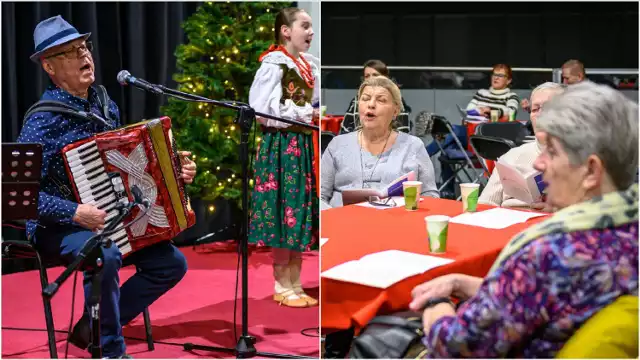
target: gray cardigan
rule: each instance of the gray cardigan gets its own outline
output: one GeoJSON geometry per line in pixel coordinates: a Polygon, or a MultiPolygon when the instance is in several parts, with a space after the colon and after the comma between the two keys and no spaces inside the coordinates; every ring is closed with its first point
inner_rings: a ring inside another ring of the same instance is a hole
{"type": "Polygon", "coordinates": [[[422,182],[422,195],[439,198],[439,193],[436,187],[433,165],[422,140],[412,135],[399,132],[396,141],[389,150],[382,154],[376,167],[375,165],[378,157],[361,148],[358,142],[358,131],[334,137],[322,156],[321,165],[321,198],[332,206],[342,206],[341,191],[348,189],[362,189],[365,182],[368,188],[382,189],[399,177],[413,170],[416,174],[417,180],[422,182]]]}

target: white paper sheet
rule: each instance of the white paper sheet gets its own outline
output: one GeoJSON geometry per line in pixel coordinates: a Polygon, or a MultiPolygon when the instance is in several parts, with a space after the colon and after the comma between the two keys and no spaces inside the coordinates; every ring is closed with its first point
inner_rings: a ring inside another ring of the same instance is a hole
{"type": "Polygon", "coordinates": [[[462,224],[482,227],[492,229],[503,229],[516,224],[523,223],[532,218],[547,215],[542,213],[528,212],[521,211],[503,208],[494,208],[489,210],[472,213],[465,213],[455,217],[450,220],[450,223],[462,224]]]}
{"type": "Polygon", "coordinates": [[[320,241],[320,246],[322,246],[330,239],[328,238],[321,238],[320,241]]]}
{"type": "Polygon", "coordinates": [[[358,260],[348,262],[334,267],[322,273],[322,277],[347,282],[360,284],[383,289],[389,287],[395,283],[412,276],[417,275],[434,268],[453,262],[454,260],[450,259],[395,250],[389,250],[368,255],[358,260]]]}

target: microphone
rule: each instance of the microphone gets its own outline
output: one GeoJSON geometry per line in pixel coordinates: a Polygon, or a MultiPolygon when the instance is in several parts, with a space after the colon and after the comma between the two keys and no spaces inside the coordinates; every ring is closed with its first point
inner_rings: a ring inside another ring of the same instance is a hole
{"type": "Polygon", "coordinates": [[[147,198],[143,198],[143,194],[139,187],[137,185],[133,185],[131,189],[132,194],[134,198],[134,203],[143,205],[146,209],[150,207],[150,200],[147,198]]]}
{"type": "Polygon", "coordinates": [[[118,73],[117,77],[117,81],[123,86],[130,85],[134,86],[140,89],[151,92],[158,95],[163,94],[163,91],[156,86],[142,79],[139,79],[133,76],[126,70],[123,70],[118,73]]]}

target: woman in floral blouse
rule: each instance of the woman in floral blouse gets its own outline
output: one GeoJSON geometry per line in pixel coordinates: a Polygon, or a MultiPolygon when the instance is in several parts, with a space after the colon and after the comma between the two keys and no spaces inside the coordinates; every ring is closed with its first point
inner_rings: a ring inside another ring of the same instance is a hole
{"type": "Polygon", "coordinates": [[[635,182],[638,165],[638,106],[619,92],[602,85],[586,83],[576,85],[548,102],[538,120],[537,140],[542,144],[543,151],[534,164],[548,184],[548,202],[560,210],[547,220],[535,225],[513,238],[501,253],[489,273],[484,279],[458,274],[447,275],[420,285],[413,290],[412,310],[423,309],[424,339],[430,357],[500,357],[553,358],[579,327],[594,314],[621,296],[638,293],[638,186],[635,182]],[[456,310],[447,300],[451,295],[465,302],[456,310]]]}

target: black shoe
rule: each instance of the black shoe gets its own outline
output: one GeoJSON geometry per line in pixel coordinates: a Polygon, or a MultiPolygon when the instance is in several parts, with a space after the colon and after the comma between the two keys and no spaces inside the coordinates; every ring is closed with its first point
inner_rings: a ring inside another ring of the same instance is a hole
{"type": "Polygon", "coordinates": [[[75,325],[72,332],[71,336],[69,338],[69,342],[75,346],[83,350],[87,349],[89,345],[90,341],[91,331],[90,324],[90,320],[86,312],[81,318],[75,325]]]}

